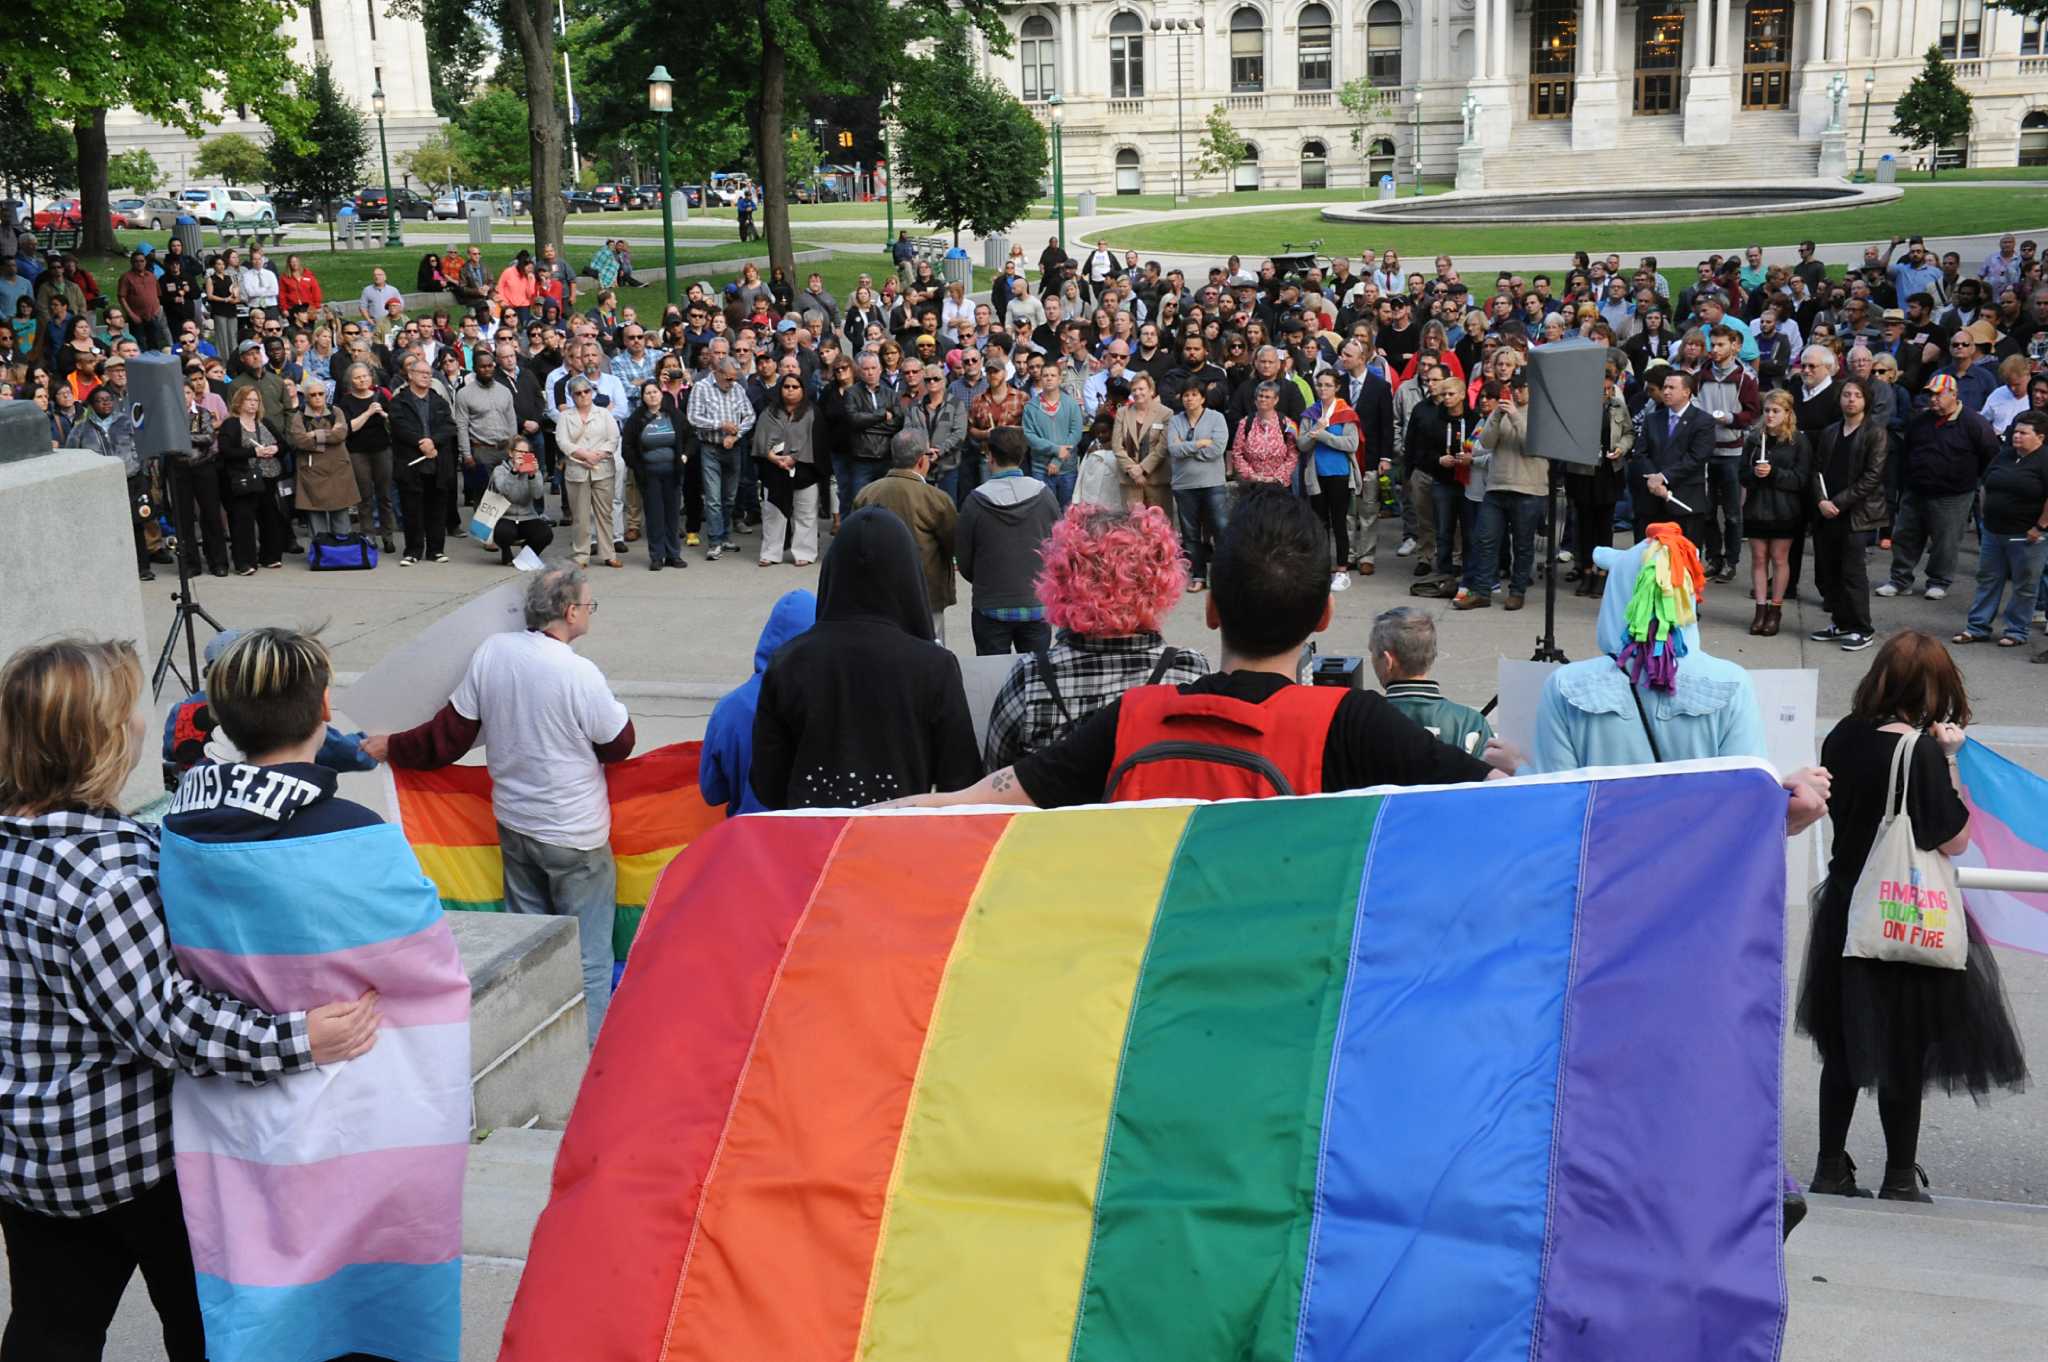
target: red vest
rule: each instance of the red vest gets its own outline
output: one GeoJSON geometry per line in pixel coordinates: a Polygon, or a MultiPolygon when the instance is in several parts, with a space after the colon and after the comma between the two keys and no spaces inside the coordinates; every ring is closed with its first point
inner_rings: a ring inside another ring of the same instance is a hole
{"type": "Polygon", "coordinates": [[[1175,685],[1152,685],[1131,689],[1121,698],[1114,761],[1103,801],[1120,802],[1165,798],[1227,799],[1320,793],[1327,736],[1346,688],[1287,685],[1259,705],[1216,694],[1183,695],[1175,685]]]}

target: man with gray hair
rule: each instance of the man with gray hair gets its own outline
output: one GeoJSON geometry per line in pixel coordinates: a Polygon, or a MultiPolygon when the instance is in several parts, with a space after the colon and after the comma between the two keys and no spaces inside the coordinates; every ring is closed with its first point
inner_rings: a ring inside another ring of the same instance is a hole
{"type": "Polygon", "coordinates": [[[616,867],[609,845],[611,814],[603,766],[629,757],[636,739],[632,722],[595,664],[575,653],[572,644],[588,632],[597,604],[581,568],[554,566],[528,576],[524,606],[525,632],[495,634],[480,644],[453,695],[432,719],[406,732],[366,737],[362,745],[369,757],[406,769],[435,769],[453,764],[480,741],[484,743],[503,858],[504,898],[507,912],[573,917],[579,932],[589,1040],[594,1045],[612,989],[616,867]]]}
{"type": "Polygon", "coordinates": [[[745,437],[755,425],[756,413],[741,379],[738,361],[725,355],[711,365],[711,382],[699,382],[690,389],[688,419],[699,438],[702,462],[700,466],[706,515],[707,561],[715,561],[732,548],[745,437]]]}
{"type": "Polygon", "coordinates": [[[919,552],[936,639],[944,645],[944,611],[955,602],[954,545],[958,514],[953,497],[928,482],[934,454],[925,430],[905,429],[891,437],[891,471],[862,489],[855,499],[855,509],[878,505],[896,515],[908,527],[919,552]]]}
{"type": "Polygon", "coordinates": [[[1429,674],[1437,655],[1437,633],[1433,617],[1418,608],[1400,607],[1381,613],[1374,622],[1369,639],[1372,666],[1391,705],[1427,730],[1433,737],[1470,755],[1482,757],[1495,735],[1481,711],[1448,699],[1429,674]]]}

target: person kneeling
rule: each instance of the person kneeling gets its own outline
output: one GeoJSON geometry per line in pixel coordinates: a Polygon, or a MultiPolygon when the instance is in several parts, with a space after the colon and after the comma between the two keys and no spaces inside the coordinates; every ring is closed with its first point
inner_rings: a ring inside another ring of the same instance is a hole
{"type": "Polygon", "coordinates": [[[489,488],[507,499],[508,506],[492,529],[492,541],[500,550],[502,565],[510,565],[519,547],[531,548],[536,554],[544,553],[554,538],[553,528],[541,508],[546,489],[530,444],[523,437],[512,442],[506,460],[491,471],[489,488]]]}

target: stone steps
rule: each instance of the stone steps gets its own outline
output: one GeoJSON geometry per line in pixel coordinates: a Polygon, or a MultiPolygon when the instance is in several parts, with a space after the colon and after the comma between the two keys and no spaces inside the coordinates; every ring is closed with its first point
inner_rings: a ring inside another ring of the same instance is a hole
{"type": "Polygon", "coordinates": [[[1793,110],[1738,114],[1731,141],[1721,146],[1688,147],[1683,144],[1684,116],[1637,117],[1624,114],[1617,123],[1617,146],[1604,151],[1573,152],[1570,120],[1516,123],[1507,150],[1487,155],[1485,171],[1487,189],[1581,188],[1607,180],[1635,185],[1665,183],[1693,186],[1718,181],[1787,179],[1814,175],[1818,170],[1819,145],[1798,141],[1798,115],[1793,110]]]}

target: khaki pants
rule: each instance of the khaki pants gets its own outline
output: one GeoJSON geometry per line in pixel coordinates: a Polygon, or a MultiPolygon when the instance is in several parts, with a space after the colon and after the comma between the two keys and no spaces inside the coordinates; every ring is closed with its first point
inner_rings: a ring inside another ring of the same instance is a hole
{"type": "Polygon", "coordinates": [[[786,518],[767,496],[762,497],[762,543],[758,561],[765,563],[780,563],[784,555],[783,546],[786,530],[790,541],[788,552],[798,564],[808,564],[817,558],[817,508],[819,488],[815,485],[794,492],[792,498],[793,516],[786,518]]]}
{"type": "Polygon", "coordinates": [[[625,531],[621,538],[636,539],[640,537],[644,524],[644,504],[638,480],[629,476],[620,480],[623,485],[623,511],[625,531]]]}
{"type": "Polygon", "coordinates": [[[615,482],[611,469],[607,464],[586,481],[565,481],[565,493],[572,519],[571,543],[573,556],[579,566],[586,565],[593,541],[597,542],[601,559],[610,560],[616,556],[609,539],[615,482]]]}

